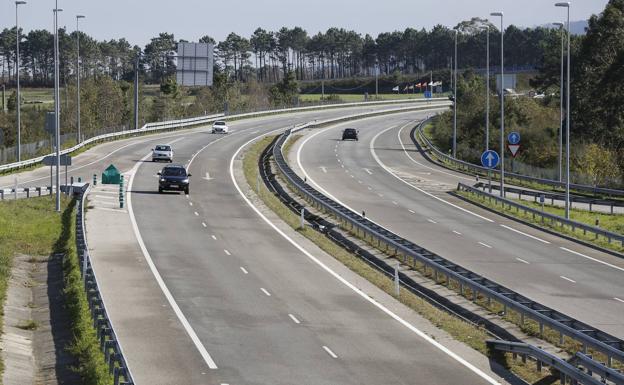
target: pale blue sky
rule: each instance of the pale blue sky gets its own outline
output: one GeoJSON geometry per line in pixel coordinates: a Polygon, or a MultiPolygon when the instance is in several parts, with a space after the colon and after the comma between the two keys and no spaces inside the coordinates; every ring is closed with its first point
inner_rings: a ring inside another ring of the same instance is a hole
{"type": "MultiPolygon", "coordinates": [[[[207,33],[219,41],[232,31],[247,37],[259,26],[269,30],[276,30],[283,26],[300,26],[312,34],[332,26],[341,27],[376,36],[378,32],[401,30],[409,27],[430,29],[435,24],[454,26],[459,22],[475,16],[483,17],[494,11],[504,11],[506,24],[515,24],[521,26],[535,26],[565,19],[564,9],[554,7],[555,0],[382,0],[378,1],[358,0],[236,0],[223,1],[181,0],[173,1],[151,0],[59,0],[59,8],[63,9],[60,25],[68,27],[71,32],[75,27],[75,14],[84,14],[88,18],[81,21],[81,29],[100,40],[125,37],[133,44],[144,45],[160,32],[172,32],[178,38],[195,41],[207,33]]],[[[51,30],[54,0],[27,0],[29,4],[20,6],[20,24],[25,30],[46,28],[51,30]]],[[[587,19],[591,14],[601,12],[609,0],[572,0],[571,20],[587,19]]],[[[13,0],[0,0],[0,29],[13,26],[15,22],[15,6],[13,0]]]]}

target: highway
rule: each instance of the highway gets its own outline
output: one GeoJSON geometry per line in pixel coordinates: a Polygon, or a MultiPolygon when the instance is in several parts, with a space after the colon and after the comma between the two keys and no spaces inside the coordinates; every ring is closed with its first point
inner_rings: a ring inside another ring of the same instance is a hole
{"type": "MultiPolygon", "coordinates": [[[[131,215],[135,216],[138,234],[146,249],[145,257],[152,261],[174,302],[188,324],[183,327],[198,337],[176,342],[175,349],[186,346],[184,366],[179,367],[181,383],[260,384],[312,383],[317,384],[475,384],[496,383],[499,379],[491,374],[487,360],[469,348],[446,338],[441,345],[428,334],[445,335],[436,330],[425,332],[413,325],[424,321],[314,247],[270,226],[242,197],[237,185],[243,186],[242,178],[233,178],[243,145],[265,133],[283,129],[312,120],[343,116],[363,109],[344,109],[273,116],[230,123],[232,134],[222,136],[209,134],[206,128],[164,133],[100,145],[76,157],[71,175],[86,179],[112,163],[131,177],[131,215]],[[177,163],[188,164],[193,175],[190,194],[158,194],[156,174],[164,164],[149,162],[149,151],[156,143],[172,143],[177,163]]],[[[45,167],[19,174],[20,186],[45,185],[50,171],[45,167]]],[[[157,369],[159,362],[140,362],[127,357],[134,374],[157,369]]],[[[169,319],[172,330],[181,330],[180,322],[171,312],[169,319]]],[[[0,185],[12,186],[14,175],[0,177],[0,185]]],[[[115,274],[111,271],[96,271],[98,275],[115,274]]],[[[159,356],[165,361],[170,353],[165,351],[159,356]]],[[[165,334],[169,330],[153,330],[165,334]]]]}
{"type": "Polygon", "coordinates": [[[175,144],[178,160],[183,163],[189,161],[193,182],[190,195],[155,193],[155,174],[161,166],[150,162],[141,163],[132,185],[132,204],[141,236],[153,261],[174,298],[218,368],[215,375],[222,383],[264,384],[269,383],[359,384],[458,383],[469,384],[486,383],[485,379],[477,375],[382,311],[334,276],[264,222],[242,199],[230,174],[230,161],[242,145],[265,132],[287,127],[275,117],[262,122],[232,122],[233,133],[218,144],[208,146],[211,137],[186,137],[175,144]]]}
{"type": "Polygon", "coordinates": [[[403,114],[352,123],[341,124],[330,128],[308,132],[291,150],[289,161],[293,168],[321,191],[360,213],[365,210],[367,217],[396,233],[450,260],[546,305],[619,337],[624,337],[624,261],[616,257],[546,233],[478,208],[448,194],[459,182],[474,183],[474,178],[447,170],[430,163],[419,154],[409,137],[409,132],[414,125],[414,114],[403,114]],[[341,129],[352,126],[360,130],[359,142],[340,141],[341,129]]]}

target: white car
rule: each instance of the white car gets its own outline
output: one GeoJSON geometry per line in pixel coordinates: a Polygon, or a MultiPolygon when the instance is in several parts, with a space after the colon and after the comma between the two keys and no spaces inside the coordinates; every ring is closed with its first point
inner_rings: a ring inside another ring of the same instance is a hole
{"type": "Polygon", "coordinates": [[[212,132],[213,134],[218,133],[226,134],[229,132],[229,128],[226,123],[225,121],[215,121],[212,127],[212,132]]]}
{"type": "Polygon", "coordinates": [[[173,161],[173,151],[170,145],[156,145],[152,151],[152,160],[153,162],[162,160],[167,161],[170,163],[173,161]]]}

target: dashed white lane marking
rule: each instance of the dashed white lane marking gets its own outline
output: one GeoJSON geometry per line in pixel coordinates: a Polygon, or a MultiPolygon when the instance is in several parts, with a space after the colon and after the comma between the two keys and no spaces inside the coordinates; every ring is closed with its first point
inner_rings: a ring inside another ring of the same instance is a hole
{"type": "Polygon", "coordinates": [[[249,274],[249,273],[244,267],[240,267],[241,271],[245,274],[249,274]]]}
{"type": "Polygon", "coordinates": [[[189,205],[192,206],[193,206],[193,202],[189,202],[189,205]]]}
{"type": "Polygon", "coordinates": [[[395,205],[397,205],[399,204],[395,201],[393,201],[391,202],[395,205]]]}
{"type": "Polygon", "coordinates": [[[351,178],[355,178],[355,176],[353,175],[351,175],[351,178]]]}
{"type": "Polygon", "coordinates": [[[327,173],[327,168],[322,166],[319,168],[325,173],[327,173]]]}
{"type": "Polygon", "coordinates": [[[231,256],[231,253],[226,249],[224,249],[225,254],[229,256],[231,256]]]}
{"type": "Polygon", "coordinates": [[[515,259],[522,263],[527,264],[527,265],[530,264],[529,262],[520,258],[517,258],[515,259]]]}
{"type": "Polygon", "coordinates": [[[211,235],[211,236],[213,240],[217,240],[217,237],[215,235],[211,235]]]}
{"type": "Polygon", "coordinates": [[[119,198],[116,196],[109,196],[99,195],[95,195],[94,198],[103,199],[115,200],[119,198]]]}
{"type": "Polygon", "coordinates": [[[371,188],[370,186],[366,188],[370,191],[372,191],[372,187],[371,188]]]}
{"type": "MultiPolygon", "coordinates": [[[[419,337],[426,341],[492,385],[499,385],[499,382],[486,373],[463,358],[459,355],[440,343],[375,300],[326,265],[281,230],[273,223],[247,198],[236,180],[234,173],[234,162],[237,158],[242,150],[251,143],[261,138],[260,135],[248,141],[239,147],[230,159],[229,171],[231,180],[239,194],[248,206],[270,227],[309,259],[318,265],[330,275],[347,287],[373,306],[396,321],[419,337]]],[[[300,145],[297,156],[297,162],[301,168],[300,157],[300,145]]],[[[304,174],[310,179],[305,170],[304,174]]]]}
{"type": "Polygon", "coordinates": [[[596,259],[575,251],[568,249],[564,247],[559,248],[563,250],[576,255],[593,261],[610,267],[624,272],[624,268],[619,267],[603,261],[596,259]]]}
{"type": "Polygon", "coordinates": [[[478,244],[484,247],[492,249],[491,248],[493,247],[489,245],[482,242],[478,242],[478,244]]]}
{"type": "Polygon", "coordinates": [[[417,214],[416,213],[414,210],[408,209],[409,212],[413,214],[417,214]]]}
{"type": "MultiPolygon", "coordinates": [[[[487,218],[469,210],[445,200],[426,191],[422,189],[400,177],[390,168],[383,163],[375,151],[374,146],[377,138],[381,135],[390,130],[396,127],[390,127],[378,133],[371,141],[369,146],[370,152],[373,157],[378,164],[387,172],[392,176],[403,183],[428,196],[438,201],[448,205],[466,213],[491,223],[494,223],[494,220],[487,218]]],[[[412,123],[409,123],[405,125],[406,127],[412,123]]]]}
{"type": "Polygon", "coordinates": [[[341,168],[344,168],[344,165],[341,165],[341,168]]]}
{"type": "Polygon", "coordinates": [[[194,214],[195,216],[199,216],[199,213],[195,211],[194,214]]]}
{"type": "Polygon", "coordinates": [[[550,244],[550,242],[534,236],[523,232],[508,226],[504,225],[499,225],[502,227],[509,230],[525,236],[538,241],[546,244],[550,244]]]}
{"type": "Polygon", "coordinates": [[[384,197],[384,195],[380,193],[378,193],[379,198],[380,197],[384,197]]]}
{"type": "Polygon", "coordinates": [[[560,276],[561,279],[568,281],[572,283],[576,283],[577,282],[569,278],[564,276],[560,276]]]}
{"type": "Polygon", "coordinates": [[[624,303],[624,300],[617,297],[614,297],[613,299],[619,302],[624,303]]]}
{"type": "Polygon", "coordinates": [[[338,357],[335,353],[326,346],[323,346],[323,348],[332,358],[337,359],[338,357]]]}
{"type": "Polygon", "coordinates": [[[271,295],[265,288],[261,288],[261,290],[265,295],[270,297],[271,295]]]}
{"type": "Polygon", "coordinates": [[[360,180],[358,180],[359,185],[360,184],[362,184],[364,183],[360,180]]]}
{"type": "Polygon", "coordinates": [[[372,175],[373,174],[371,170],[366,168],[364,168],[364,172],[365,171],[370,175],[372,175]]]}
{"type": "Polygon", "coordinates": [[[205,228],[207,228],[207,224],[204,222],[202,222],[202,226],[205,228]]]}
{"type": "Polygon", "coordinates": [[[187,194],[185,194],[186,199],[189,199],[189,195],[187,194]]]}
{"type": "Polygon", "coordinates": [[[343,163],[342,162],[339,158],[338,161],[339,163],[343,163]]]}
{"type": "Polygon", "coordinates": [[[428,221],[429,222],[433,224],[437,224],[437,222],[432,219],[429,218],[427,219],[428,221]]]}
{"type": "Polygon", "coordinates": [[[294,323],[299,324],[301,323],[294,315],[290,314],[288,314],[291,319],[292,319],[294,323]]]}
{"type": "Polygon", "coordinates": [[[453,234],[454,233],[457,235],[461,236],[463,234],[457,231],[453,230],[453,234]]]}

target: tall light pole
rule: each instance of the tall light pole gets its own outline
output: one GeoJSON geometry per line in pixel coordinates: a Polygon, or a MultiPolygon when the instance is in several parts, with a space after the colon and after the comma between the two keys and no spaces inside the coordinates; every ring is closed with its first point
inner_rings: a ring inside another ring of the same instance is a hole
{"type": "Polygon", "coordinates": [[[379,68],[379,64],[377,59],[375,62],[375,89],[376,99],[378,99],[378,84],[379,68]]]}
{"type": "Polygon", "coordinates": [[[501,122],[500,129],[501,133],[500,140],[500,193],[501,197],[505,197],[504,182],[505,166],[504,162],[505,146],[504,147],[505,139],[505,132],[504,109],[504,16],[503,12],[494,12],[490,14],[493,16],[500,17],[501,21],[501,69],[500,92],[501,118],[501,122]]]}
{"type": "Polygon", "coordinates": [[[76,30],[77,48],[76,71],[77,93],[77,143],[81,143],[81,120],[80,103],[81,99],[80,90],[80,39],[79,20],[86,17],[83,15],[76,15],[76,30]]]}
{"type": "Polygon", "coordinates": [[[54,18],[54,62],[55,84],[54,97],[55,103],[55,133],[56,155],[56,212],[61,212],[60,205],[60,149],[61,145],[60,140],[60,103],[59,80],[59,53],[58,20],[58,13],[63,10],[58,8],[58,0],[55,1],[54,18]]]}
{"type": "Polygon", "coordinates": [[[457,53],[458,31],[459,30],[455,29],[455,38],[454,61],[453,87],[454,96],[453,103],[454,107],[453,109],[454,113],[453,128],[453,157],[456,158],[457,156],[457,61],[458,57],[457,53]]]}
{"type": "Polygon", "coordinates": [[[16,102],[17,124],[17,161],[20,162],[21,160],[21,108],[20,85],[20,67],[21,69],[20,60],[20,37],[18,17],[18,9],[19,5],[23,5],[27,3],[24,1],[15,1],[16,11],[16,64],[16,95],[17,99],[16,102]]]}
{"type": "Polygon", "coordinates": [[[564,34],[563,32],[564,24],[559,22],[551,23],[560,28],[561,42],[561,54],[560,89],[560,110],[559,145],[559,182],[563,182],[563,170],[562,166],[563,162],[563,137],[564,111],[563,107],[564,89],[564,34]]]}
{"type": "Polygon", "coordinates": [[[557,7],[565,7],[567,10],[567,24],[566,28],[567,32],[567,62],[566,107],[566,182],[565,205],[565,215],[566,219],[570,219],[570,2],[561,2],[554,5],[557,7]]]}
{"type": "Polygon", "coordinates": [[[486,85],[485,89],[486,93],[486,110],[485,133],[485,150],[488,151],[489,149],[489,117],[490,103],[489,98],[490,94],[489,90],[490,70],[490,61],[489,27],[490,26],[486,25],[481,28],[486,31],[486,85]]]}

